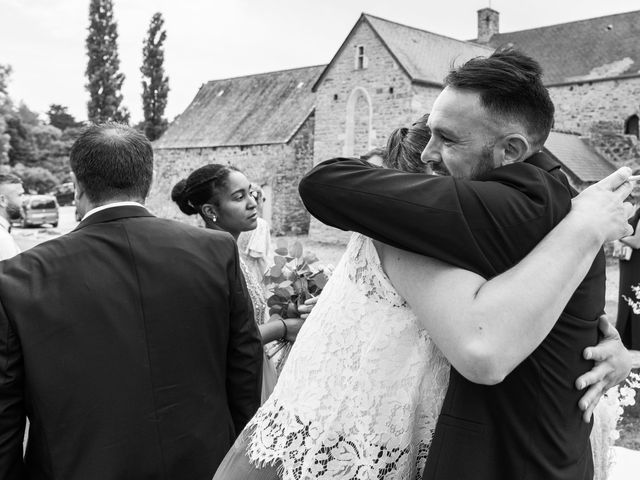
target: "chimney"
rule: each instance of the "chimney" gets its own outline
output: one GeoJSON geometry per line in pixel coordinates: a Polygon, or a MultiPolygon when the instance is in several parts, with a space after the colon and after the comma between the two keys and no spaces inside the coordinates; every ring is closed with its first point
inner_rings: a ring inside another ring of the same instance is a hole
{"type": "Polygon", "coordinates": [[[499,12],[490,8],[485,8],[477,11],[478,19],[478,33],[477,42],[485,44],[489,42],[494,34],[499,33],[499,12]]]}

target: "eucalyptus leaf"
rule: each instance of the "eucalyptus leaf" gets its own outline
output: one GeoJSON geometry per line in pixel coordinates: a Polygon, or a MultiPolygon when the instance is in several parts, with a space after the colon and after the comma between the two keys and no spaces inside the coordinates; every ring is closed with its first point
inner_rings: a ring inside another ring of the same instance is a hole
{"type": "Polygon", "coordinates": [[[315,285],[320,289],[323,289],[326,285],[329,279],[327,275],[322,272],[321,272],[316,275],[313,276],[311,280],[312,280],[315,285]]]}
{"type": "Polygon", "coordinates": [[[302,242],[296,241],[290,249],[290,255],[296,258],[301,258],[303,254],[303,247],[301,243],[302,242]]]}
{"type": "Polygon", "coordinates": [[[277,266],[277,265],[272,266],[269,273],[270,276],[276,278],[281,276],[282,274],[282,268],[277,266]]]}
{"type": "Polygon", "coordinates": [[[276,294],[273,295],[267,299],[267,305],[268,307],[272,307],[275,305],[282,305],[286,302],[286,298],[284,302],[282,298],[276,294]]]}

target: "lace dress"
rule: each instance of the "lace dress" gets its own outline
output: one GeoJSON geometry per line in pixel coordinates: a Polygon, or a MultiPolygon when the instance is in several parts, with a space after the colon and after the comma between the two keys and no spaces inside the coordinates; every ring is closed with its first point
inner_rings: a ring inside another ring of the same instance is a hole
{"type": "Polygon", "coordinates": [[[253,463],[277,465],[284,480],[299,479],[387,479],[412,480],[420,478],[437,418],[448,383],[449,365],[383,272],[376,250],[370,239],[354,233],[343,257],[299,335],[273,393],[248,425],[249,443],[247,453],[253,463]]]}
{"type": "MultiPolygon", "coordinates": [[[[264,292],[260,283],[255,277],[241,257],[240,260],[240,266],[242,271],[253,308],[255,321],[259,325],[264,324],[267,318],[268,308],[264,292]]],[[[277,379],[277,374],[275,366],[272,360],[268,358],[265,351],[263,358],[263,372],[261,398],[261,404],[265,402],[272,392],[275,386],[277,379]]]]}

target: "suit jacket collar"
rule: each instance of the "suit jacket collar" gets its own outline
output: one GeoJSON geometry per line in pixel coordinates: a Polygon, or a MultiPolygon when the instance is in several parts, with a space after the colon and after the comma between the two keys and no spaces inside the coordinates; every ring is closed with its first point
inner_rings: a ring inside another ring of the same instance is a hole
{"type": "Polygon", "coordinates": [[[549,172],[553,170],[561,168],[561,164],[552,158],[547,154],[543,152],[538,152],[533,155],[525,160],[523,162],[528,163],[549,172]]]}
{"type": "Polygon", "coordinates": [[[123,218],[144,217],[155,217],[146,208],[139,206],[128,205],[126,206],[120,206],[104,209],[93,214],[81,221],[74,231],[79,230],[90,225],[118,220],[123,218]]]}

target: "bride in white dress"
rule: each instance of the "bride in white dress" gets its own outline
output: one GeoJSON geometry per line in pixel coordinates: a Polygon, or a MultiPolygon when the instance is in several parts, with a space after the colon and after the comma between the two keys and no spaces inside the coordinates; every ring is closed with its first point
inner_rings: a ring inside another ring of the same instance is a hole
{"type": "MultiPolygon", "coordinates": [[[[293,480],[318,478],[337,479],[420,479],[432,435],[448,382],[449,364],[427,333],[424,321],[417,318],[393,287],[383,268],[373,241],[354,233],[342,259],[301,331],[273,394],[251,421],[223,462],[213,479],[277,479],[293,480]]],[[[589,250],[587,237],[604,228],[601,218],[611,215],[610,210],[605,214],[600,200],[584,195],[583,215],[570,215],[556,230],[559,236],[531,255],[553,255],[564,252],[556,264],[558,289],[542,285],[540,294],[551,298],[534,312],[538,324],[547,324],[549,329],[590,265],[598,249],[589,250]],[[578,224],[586,235],[577,241],[571,233],[578,224]],[[585,224],[585,210],[592,216],[585,224]]],[[[472,283],[484,282],[489,293],[493,284],[501,293],[491,298],[492,306],[478,305],[478,322],[490,322],[492,313],[511,308],[519,301],[498,277],[488,282],[468,272],[472,283]]],[[[512,285],[537,273],[529,271],[523,276],[515,275],[512,285]]],[[[461,371],[469,371],[479,366],[454,364],[461,371]]],[[[462,281],[450,287],[454,291],[467,288],[462,281]]],[[[541,331],[531,335],[541,341],[547,333],[541,331]]],[[[500,350],[500,342],[493,347],[500,350]]]]}

